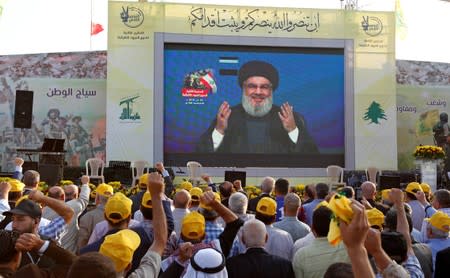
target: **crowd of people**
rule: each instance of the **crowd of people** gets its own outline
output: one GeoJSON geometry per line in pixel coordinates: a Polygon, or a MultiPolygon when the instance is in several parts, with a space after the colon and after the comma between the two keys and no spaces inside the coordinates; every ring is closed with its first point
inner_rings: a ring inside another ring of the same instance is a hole
{"type": "Polygon", "coordinates": [[[87,209],[91,193],[88,176],[82,176],[80,185],[52,186],[45,195],[37,189],[41,177],[37,171],[29,170],[22,174],[21,159],[16,159],[15,178],[0,183],[0,277],[218,277],[450,277],[450,237],[450,190],[440,189],[433,192],[427,184],[411,182],[402,190],[394,188],[378,193],[376,184],[368,181],[361,185],[361,198],[355,199],[354,187],[344,187],[333,191],[327,183],[308,184],[302,197],[292,192],[287,179],[268,177],[261,180],[261,195],[249,200],[239,181],[214,184],[209,176],[202,176],[209,187],[203,190],[188,183],[177,190],[162,163],[157,164],[157,172],[143,174],[139,180],[139,192],[129,198],[106,184],[100,184],[95,190],[95,208],[87,209]]]}

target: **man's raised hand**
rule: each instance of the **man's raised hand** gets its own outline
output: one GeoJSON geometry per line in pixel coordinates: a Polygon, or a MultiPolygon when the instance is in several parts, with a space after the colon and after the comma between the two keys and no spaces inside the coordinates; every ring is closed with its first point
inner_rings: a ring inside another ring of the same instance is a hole
{"type": "Polygon", "coordinates": [[[229,105],[226,101],[224,101],[219,108],[217,115],[216,125],[215,129],[220,133],[223,135],[225,134],[225,131],[228,125],[228,120],[231,114],[231,109],[229,105]]]}
{"type": "Polygon", "coordinates": [[[286,102],[281,107],[281,112],[278,112],[280,119],[284,128],[288,133],[292,131],[297,127],[295,121],[294,116],[293,107],[286,102]]]}
{"type": "Polygon", "coordinates": [[[160,174],[156,172],[153,172],[149,174],[148,179],[148,183],[147,188],[149,191],[152,197],[155,196],[161,196],[164,192],[164,180],[160,174]]]}

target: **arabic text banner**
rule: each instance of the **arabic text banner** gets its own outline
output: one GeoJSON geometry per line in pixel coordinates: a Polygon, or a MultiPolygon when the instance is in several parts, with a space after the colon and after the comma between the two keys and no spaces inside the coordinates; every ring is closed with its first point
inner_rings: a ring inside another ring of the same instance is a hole
{"type": "MultiPolygon", "coordinates": [[[[397,169],[397,150],[395,144],[389,144],[389,151],[382,156],[378,155],[378,149],[386,145],[386,140],[396,142],[395,78],[394,28],[395,24],[394,14],[389,12],[362,12],[333,10],[197,5],[115,2],[109,2],[108,96],[107,102],[108,120],[108,142],[107,151],[109,159],[126,159],[130,160],[145,159],[150,161],[166,159],[166,152],[173,148],[181,148],[183,152],[193,151],[190,140],[204,131],[189,127],[199,125],[206,126],[217,107],[207,107],[209,116],[190,120],[188,126],[180,126],[180,122],[185,122],[198,112],[202,115],[201,94],[195,95],[183,93],[183,77],[209,69],[214,69],[214,65],[203,65],[199,68],[194,68],[199,62],[191,57],[167,61],[161,58],[161,48],[166,49],[166,43],[178,43],[167,38],[175,35],[196,36],[190,44],[208,46],[215,39],[217,44],[228,44],[232,39],[237,41],[237,45],[243,45],[242,41],[254,40],[261,46],[270,37],[272,43],[266,47],[287,47],[280,39],[302,39],[302,46],[329,47],[329,41],[341,40],[345,54],[345,71],[344,86],[345,98],[335,102],[332,97],[323,97],[321,104],[318,97],[296,94],[296,109],[307,103],[313,114],[315,132],[320,135],[320,130],[326,130],[328,121],[321,121],[320,112],[327,117],[342,110],[334,109],[333,103],[343,102],[345,118],[335,134],[341,136],[336,142],[345,141],[344,145],[334,146],[321,137],[319,141],[325,146],[336,147],[329,152],[345,151],[345,167],[358,169],[379,164],[384,169],[397,169]],[[165,126],[176,114],[183,120],[165,126]],[[168,93],[181,87],[179,95],[173,97],[168,93]],[[172,70],[167,68],[171,63],[178,65],[172,70]],[[178,140],[177,144],[171,144],[170,139],[178,140]],[[164,42],[161,46],[158,35],[164,42]],[[131,145],[135,148],[124,148],[131,145]]],[[[223,91],[223,81],[231,83],[237,72],[225,71],[229,76],[212,80],[215,84],[204,81],[217,90],[216,96],[227,98],[223,91]]],[[[235,71],[241,66],[245,59],[225,56],[216,60],[238,60],[235,71]]],[[[293,78],[282,86],[296,88],[296,82],[293,78]]],[[[299,75],[308,73],[307,66],[298,67],[299,75]]],[[[170,165],[183,165],[183,161],[164,161],[170,165]]],[[[239,88],[234,84],[233,91],[228,93],[239,95],[239,88]]],[[[234,104],[239,103],[239,98],[233,98],[234,104]]],[[[279,106],[280,99],[274,99],[279,106]]],[[[250,48],[256,45],[244,45],[250,48]]]]}

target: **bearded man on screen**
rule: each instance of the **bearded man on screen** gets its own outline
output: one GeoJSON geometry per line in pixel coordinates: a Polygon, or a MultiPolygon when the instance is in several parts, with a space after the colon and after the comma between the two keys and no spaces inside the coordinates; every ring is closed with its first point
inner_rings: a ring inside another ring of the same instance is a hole
{"type": "Polygon", "coordinates": [[[309,135],[304,117],[293,111],[293,107],[287,102],[280,107],[273,104],[273,92],[278,88],[279,76],[278,72],[271,64],[261,61],[249,61],[242,66],[239,71],[238,81],[240,86],[243,90],[242,103],[231,108],[226,100],[220,106],[217,115],[206,132],[201,137],[197,148],[197,152],[244,153],[319,153],[313,138],[309,135]]]}

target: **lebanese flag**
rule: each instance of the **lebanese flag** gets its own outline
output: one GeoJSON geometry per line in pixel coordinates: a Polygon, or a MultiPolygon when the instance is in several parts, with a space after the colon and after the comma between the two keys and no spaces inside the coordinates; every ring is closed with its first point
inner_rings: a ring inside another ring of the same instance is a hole
{"type": "Polygon", "coordinates": [[[218,92],[217,91],[217,87],[215,81],[211,72],[208,72],[208,73],[200,78],[200,82],[206,87],[212,91],[214,93],[218,92]]]}

